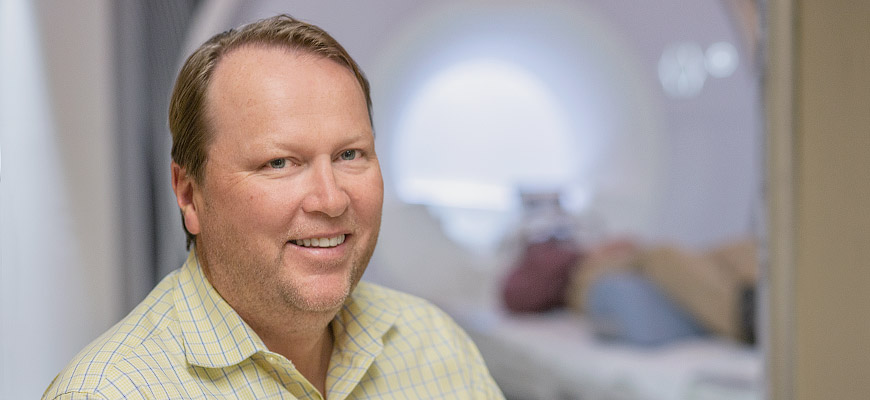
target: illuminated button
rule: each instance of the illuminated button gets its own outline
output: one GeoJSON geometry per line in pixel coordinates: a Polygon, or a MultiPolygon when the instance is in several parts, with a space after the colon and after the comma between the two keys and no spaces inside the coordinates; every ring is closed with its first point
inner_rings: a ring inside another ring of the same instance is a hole
{"type": "Polygon", "coordinates": [[[683,42],[670,45],[663,52],[659,61],[658,70],[660,81],[666,93],[673,98],[691,98],[697,96],[701,91],[705,83],[707,76],[705,64],[706,60],[704,52],[700,45],[690,42],[683,42]]]}

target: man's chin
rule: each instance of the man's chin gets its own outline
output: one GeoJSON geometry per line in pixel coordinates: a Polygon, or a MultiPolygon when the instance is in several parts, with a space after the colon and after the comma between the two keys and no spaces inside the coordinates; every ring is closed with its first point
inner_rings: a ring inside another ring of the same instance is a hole
{"type": "Polygon", "coordinates": [[[343,282],[320,282],[293,288],[288,290],[284,290],[283,296],[285,301],[292,307],[304,312],[317,313],[329,313],[338,311],[352,292],[355,282],[351,283],[346,277],[343,282]]]}

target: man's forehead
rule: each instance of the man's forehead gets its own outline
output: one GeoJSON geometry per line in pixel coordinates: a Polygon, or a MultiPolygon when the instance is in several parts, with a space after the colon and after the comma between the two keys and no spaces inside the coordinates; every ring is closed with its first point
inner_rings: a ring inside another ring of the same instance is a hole
{"type": "Polygon", "coordinates": [[[215,66],[212,76],[212,83],[228,80],[232,81],[250,77],[254,74],[261,74],[265,72],[275,72],[271,67],[279,66],[283,69],[292,68],[294,62],[301,61],[302,57],[312,57],[297,50],[270,45],[246,44],[228,51],[220,57],[215,66]]]}
{"type": "MultiPolygon", "coordinates": [[[[224,127],[231,129],[263,119],[288,122],[293,114],[301,116],[311,113],[328,113],[340,109],[343,116],[359,107],[360,114],[365,115],[365,130],[371,129],[365,95],[361,86],[351,69],[331,59],[307,52],[274,46],[246,46],[225,54],[215,69],[205,99],[206,103],[205,112],[211,133],[209,142],[213,143],[214,135],[224,127]]],[[[329,116],[323,123],[335,120],[329,116]]]]}
{"type": "Polygon", "coordinates": [[[353,77],[353,71],[336,61],[303,49],[280,45],[256,43],[243,45],[228,51],[219,59],[212,74],[211,81],[207,88],[206,95],[207,103],[209,97],[217,95],[226,95],[228,89],[243,92],[249,92],[249,85],[266,83],[271,79],[286,79],[290,76],[294,79],[311,79],[305,75],[316,73],[322,70],[338,68],[345,71],[347,77],[353,77]],[[305,74],[287,74],[291,71],[306,69],[305,74]]]}

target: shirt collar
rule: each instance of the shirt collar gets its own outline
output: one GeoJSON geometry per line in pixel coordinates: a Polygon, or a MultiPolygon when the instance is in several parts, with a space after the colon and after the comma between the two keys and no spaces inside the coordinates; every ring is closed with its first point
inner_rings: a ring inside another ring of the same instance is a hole
{"type": "Polygon", "coordinates": [[[335,343],[327,379],[330,397],[345,398],[363,377],[377,357],[382,353],[384,346],[384,338],[393,327],[399,315],[400,305],[383,291],[372,285],[360,282],[332,323],[335,343]]]}
{"type": "Polygon", "coordinates": [[[336,347],[342,350],[368,352],[376,353],[383,344],[382,338],[394,324],[399,314],[399,306],[395,300],[381,292],[373,285],[360,281],[352,294],[345,302],[341,310],[333,321],[332,327],[336,343],[336,347]]]}
{"type": "Polygon", "coordinates": [[[190,252],[186,261],[179,274],[175,303],[184,342],[186,358],[189,364],[211,368],[221,368],[237,364],[259,351],[265,351],[266,347],[258,336],[212,286],[203,273],[194,249],[190,252]]]}

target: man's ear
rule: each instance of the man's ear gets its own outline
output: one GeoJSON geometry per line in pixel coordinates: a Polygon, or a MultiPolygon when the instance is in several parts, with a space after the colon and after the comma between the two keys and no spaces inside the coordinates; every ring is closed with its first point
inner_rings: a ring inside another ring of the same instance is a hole
{"type": "Polygon", "coordinates": [[[198,218],[198,208],[194,198],[195,192],[199,189],[197,184],[193,177],[187,173],[186,169],[173,161],[171,164],[172,186],[182,215],[184,225],[188,232],[193,235],[198,235],[200,232],[200,226],[198,218]]]}

